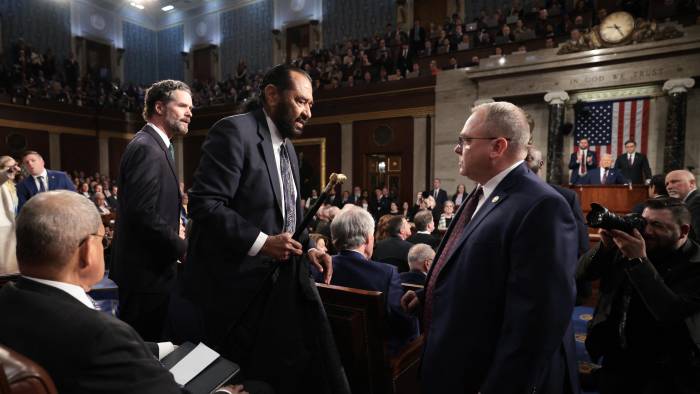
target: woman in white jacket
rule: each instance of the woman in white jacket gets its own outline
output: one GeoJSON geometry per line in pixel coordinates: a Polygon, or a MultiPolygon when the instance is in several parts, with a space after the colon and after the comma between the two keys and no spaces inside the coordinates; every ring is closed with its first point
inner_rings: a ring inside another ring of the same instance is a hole
{"type": "Polygon", "coordinates": [[[9,156],[0,156],[0,274],[13,273],[18,272],[15,250],[15,219],[17,212],[18,200],[14,180],[20,169],[15,160],[9,156]]]}

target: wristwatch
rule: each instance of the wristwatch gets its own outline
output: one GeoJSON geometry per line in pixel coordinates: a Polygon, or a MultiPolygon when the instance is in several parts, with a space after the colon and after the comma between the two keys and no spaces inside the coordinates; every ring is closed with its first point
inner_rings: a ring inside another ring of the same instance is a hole
{"type": "Polygon", "coordinates": [[[637,258],[627,259],[625,261],[625,267],[628,269],[634,268],[635,266],[639,265],[644,262],[643,258],[639,257],[635,257],[637,258]]]}

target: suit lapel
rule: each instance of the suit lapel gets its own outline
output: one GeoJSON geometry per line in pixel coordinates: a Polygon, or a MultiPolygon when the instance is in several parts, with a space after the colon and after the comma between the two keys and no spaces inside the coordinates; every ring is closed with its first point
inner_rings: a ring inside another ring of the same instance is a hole
{"type": "Polygon", "coordinates": [[[262,140],[259,144],[259,146],[262,151],[265,163],[267,167],[269,179],[272,186],[275,198],[279,209],[278,212],[281,217],[283,200],[280,188],[280,181],[272,145],[271,136],[263,110],[256,110],[254,115],[258,123],[258,133],[262,140]]]}
{"type": "Polygon", "coordinates": [[[26,179],[26,185],[29,190],[31,196],[38,194],[38,190],[36,184],[35,179],[33,176],[29,175],[26,179]]]}
{"type": "Polygon", "coordinates": [[[57,184],[56,173],[47,170],[47,178],[48,191],[57,189],[57,184]]]}
{"type": "Polygon", "coordinates": [[[173,159],[170,154],[169,150],[165,143],[158,133],[151,127],[146,125],[140,130],[151,136],[159,146],[163,152],[165,156],[173,175],[177,182],[177,173],[173,159]]]}

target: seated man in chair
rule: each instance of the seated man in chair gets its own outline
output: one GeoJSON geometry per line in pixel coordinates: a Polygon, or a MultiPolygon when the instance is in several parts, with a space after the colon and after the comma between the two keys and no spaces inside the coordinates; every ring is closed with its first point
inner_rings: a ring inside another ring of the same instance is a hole
{"type": "MultiPolygon", "coordinates": [[[[0,325],[0,343],[33,360],[48,372],[60,393],[80,394],[118,393],[161,394],[187,392],[175,382],[171,373],[162,367],[155,355],[159,350],[156,344],[146,344],[131,326],[113,317],[95,310],[94,301],[85,293],[104,277],[103,243],[105,230],[94,204],[79,194],[69,191],[51,191],[36,195],[24,205],[16,224],[18,266],[22,275],[17,282],[4,285],[0,292],[0,313],[5,317],[0,325]]],[[[223,393],[241,393],[242,386],[228,386],[219,390],[223,393]]]]}
{"type": "Polygon", "coordinates": [[[366,290],[379,291],[385,293],[389,330],[388,347],[389,353],[394,354],[418,335],[418,327],[417,320],[403,312],[400,305],[400,299],[403,294],[401,283],[396,267],[388,264],[370,260],[374,245],[374,220],[368,212],[359,207],[347,204],[335,218],[331,225],[331,231],[333,242],[339,253],[333,257],[333,275],[330,284],[366,290]]]}

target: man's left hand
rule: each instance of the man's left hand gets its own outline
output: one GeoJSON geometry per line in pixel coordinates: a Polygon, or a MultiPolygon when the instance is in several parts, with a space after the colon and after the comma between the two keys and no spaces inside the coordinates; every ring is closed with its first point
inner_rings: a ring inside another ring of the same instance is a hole
{"type": "Polygon", "coordinates": [[[646,247],[644,239],[637,229],[634,229],[632,235],[619,230],[611,230],[613,240],[625,258],[629,259],[640,258],[646,258],[646,247]]]}
{"type": "Polygon", "coordinates": [[[310,261],[319,271],[324,273],[323,283],[330,284],[331,279],[333,271],[332,260],[331,256],[326,253],[324,253],[317,249],[313,248],[309,249],[307,254],[310,261]]]}

